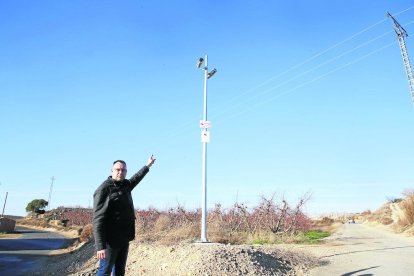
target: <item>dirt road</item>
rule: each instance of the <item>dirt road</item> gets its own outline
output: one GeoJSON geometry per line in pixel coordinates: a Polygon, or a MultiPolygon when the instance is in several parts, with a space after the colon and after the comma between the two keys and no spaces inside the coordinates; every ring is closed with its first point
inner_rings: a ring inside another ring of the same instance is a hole
{"type": "Polygon", "coordinates": [[[337,233],[327,239],[327,244],[321,245],[315,245],[308,249],[313,253],[318,255],[325,264],[322,266],[312,270],[309,275],[313,276],[336,275],[348,276],[352,275],[399,276],[414,275],[414,237],[407,237],[395,234],[382,228],[358,224],[344,224],[337,233]]]}

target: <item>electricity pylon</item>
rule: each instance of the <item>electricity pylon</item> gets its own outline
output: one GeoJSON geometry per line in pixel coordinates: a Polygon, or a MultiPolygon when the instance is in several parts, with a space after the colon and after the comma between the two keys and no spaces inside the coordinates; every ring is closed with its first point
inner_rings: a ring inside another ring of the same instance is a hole
{"type": "Polygon", "coordinates": [[[414,78],[411,65],[410,62],[405,42],[404,37],[408,37],[408,33],[406,31],[390,13],[388,11],[387,16],[393,21],[394,25],[394,29],[397,35],[398,40],[404,64],[404,65],[408,79],[409,87],[411,95],[412,100],[414,103],[414,78]]]}

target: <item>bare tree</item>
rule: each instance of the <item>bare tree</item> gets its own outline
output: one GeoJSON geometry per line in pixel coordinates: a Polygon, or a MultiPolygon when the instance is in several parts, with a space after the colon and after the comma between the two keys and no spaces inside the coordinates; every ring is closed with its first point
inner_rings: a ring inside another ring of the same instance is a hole
{"type": "Polygon", "coordinates": [[[285,232],[290,233],[296,233],[297,229],[296,227],[299,219],[304,216],[302,211],[302,207],[309,201],[311,197],[311,193],[310,192],[306,192],[299,200],[299,201],[296,206],[292,216],[292,220],[289,226],[286,230],[285,232]]]}

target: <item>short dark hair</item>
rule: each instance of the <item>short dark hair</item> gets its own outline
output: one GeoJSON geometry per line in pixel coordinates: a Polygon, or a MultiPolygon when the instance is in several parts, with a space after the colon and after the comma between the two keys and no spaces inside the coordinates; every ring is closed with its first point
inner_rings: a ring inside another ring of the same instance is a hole
{"type": "Polygon", "coordinates": [[[125,165],[126,167],[126,162],[122,160],[117,160],[113,162],[113,166],[114,165],[119,162],[125,165]]]}

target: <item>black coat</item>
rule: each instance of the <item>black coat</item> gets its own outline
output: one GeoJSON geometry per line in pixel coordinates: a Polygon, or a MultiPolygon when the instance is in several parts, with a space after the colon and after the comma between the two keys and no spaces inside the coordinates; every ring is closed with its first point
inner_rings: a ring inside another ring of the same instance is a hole
{"type": "Polygon", "coordinates": [[[135,212],[131,192],[149,171],[149,167],[145,166],[129,179],[119,182],[113,181],[111,176],[100,185],[96,190],[94,194],[93,227],[96,249],[97,250],[106,249],[106,243],[109,243],[113,247],[118,247],[134,239],[135,235],[135,212]]]}

